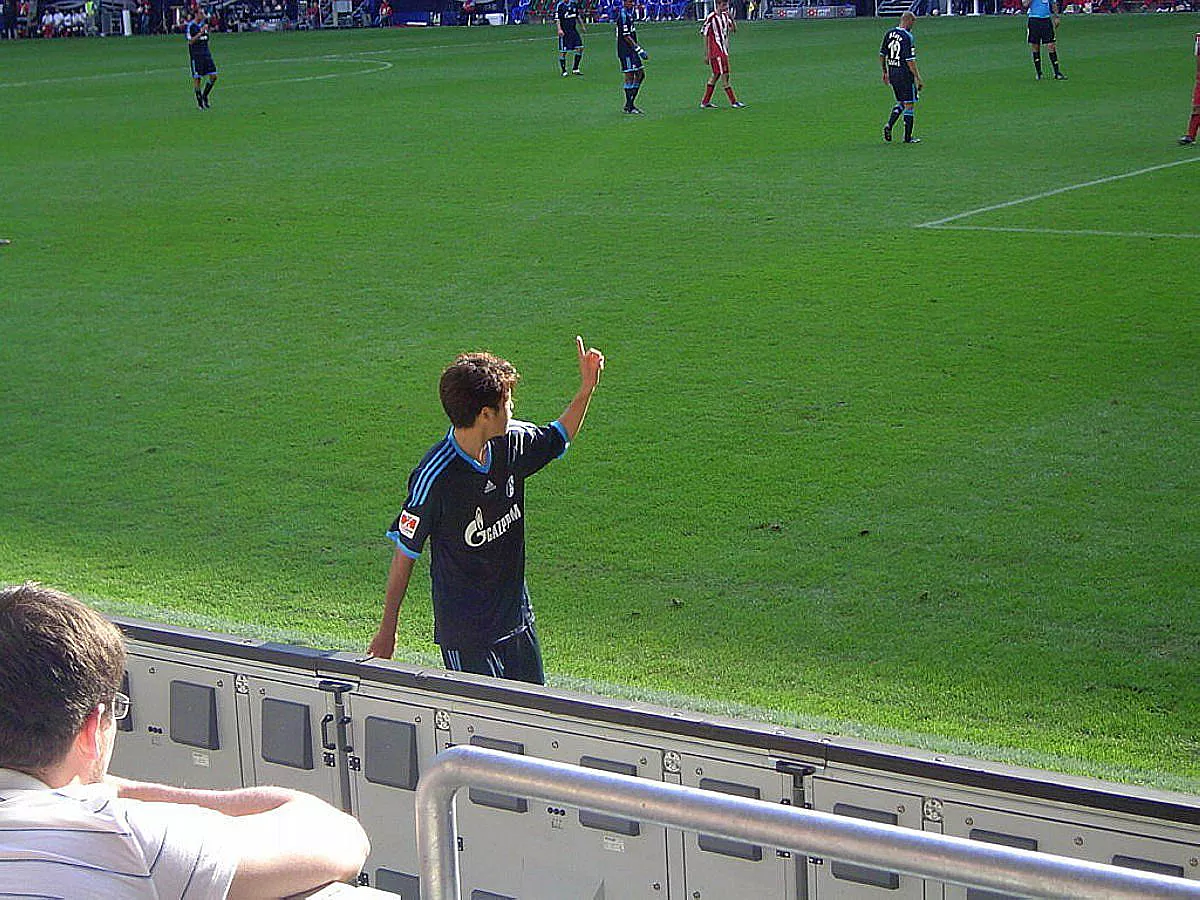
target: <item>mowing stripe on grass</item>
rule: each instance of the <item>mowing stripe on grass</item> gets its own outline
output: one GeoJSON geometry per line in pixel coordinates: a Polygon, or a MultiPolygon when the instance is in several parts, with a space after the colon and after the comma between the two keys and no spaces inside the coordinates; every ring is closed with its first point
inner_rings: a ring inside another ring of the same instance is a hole
{"type": "Polygon", "coordinates": [[[1175,237],[1194,238],[1200,236],[1195,234],[1182,234],[1104,231],[1094,230],[1068,230],[974,226],[950,226],[949,223],[974,216],[1031,202],[1073,191],[1105,184],[1194,162],[1200,157],[1191,157],[1187,159],[1179,160],[1050,190],[1037,194],[978,208],[927,222],[916,224],[916,228],[940,229],[987,230],[994,231],[1138,237],[1175,237]]]}

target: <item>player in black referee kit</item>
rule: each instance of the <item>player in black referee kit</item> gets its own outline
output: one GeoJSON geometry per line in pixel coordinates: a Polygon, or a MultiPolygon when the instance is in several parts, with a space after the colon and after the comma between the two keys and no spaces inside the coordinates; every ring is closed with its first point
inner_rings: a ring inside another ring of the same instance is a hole
{"type": "Polygon", "coordinates": [[[187,24],[185,32],[188,44],[195,96],[199,109],[209,109],[209,95],[217,79],[217,69],[209,48],[209,34],[204,11],[198,4],[194,9],[192,18],[187,24]],[[201,80],[207,75],[207,82],[201,90],[201,80]]]}
{"type": "Polygon", "coordinates": [[[428,451],[409,477],[406,501],[387,533],[396,545],[388,577],[382,620],[368,650],[373,657],[390,658],[394,651],[399,612],[415,563],[427,541],[430,545],[434,635],[448,669],[544,684],[541,653],[525,578],[525,479],[565,453],[581,426],[604,365],[604,355],[575,338],[580,375],[580,389],[557,420],[544,427],[512,419],[512,392],[520,376],[508,361],[484,352],[461,355],[442,372],[439,396],[452,425],[444,438],[428,451]]]}
{"type": "Polygon", "coordinates": [[[915,61],[915,45],[911,30],[915,20],[914,13],[906,12],[900,16],[899,25],[885,33],[880,49],[880,59],[883,83],[892,87],[896,102],[883,129],[883,140],[890,142],[892,138],[892,130],[898,118],[904,116],[904,143],[917,143],[921,140],[913,136],[915,106],[919,92],[924,86],[915,61]]]}

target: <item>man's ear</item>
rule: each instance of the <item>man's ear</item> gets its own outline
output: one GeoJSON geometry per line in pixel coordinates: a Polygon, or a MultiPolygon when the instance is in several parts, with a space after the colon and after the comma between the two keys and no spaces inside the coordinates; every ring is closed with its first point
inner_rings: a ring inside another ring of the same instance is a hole
{"type": "Polygon", "coordinates": [[[107,714],[107,709],[102,713],[99,707],[95,707],[85,720],[76,738],[74,750],[82,760],[92,760],[101,758],[104,754],[103,733],[104,718],[107,714]]]}

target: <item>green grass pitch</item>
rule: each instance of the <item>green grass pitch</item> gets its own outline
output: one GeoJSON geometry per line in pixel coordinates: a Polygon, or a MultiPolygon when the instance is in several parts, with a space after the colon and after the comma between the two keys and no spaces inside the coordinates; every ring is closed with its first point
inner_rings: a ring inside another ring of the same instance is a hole
{"type": "MultiPolygon", "coordinates": [[[[920,20],[915,35],[926,88],[917,113],[918,146],[884,145],[879,132],[891,102],[876,63],[884,21],[750,22],[733,39],[734,82],[748,109],[697,110],[705,74],[694,24],[644,25],[639,34],[650,55],[640,118],[625,117],[611,29],[589,29],[583,78],[560,79],[550,26],[226,36],[211,41],[221,75],[208,113],[194,108],[182,37],[0,44],[0,256],[0,580],[38,579],[96,598],[110,612],[361,649],[375,627],[391,548],[382,535],[402,500],[406,474],[443,429],[436,375],[456,351],[484,347],[511,357],[524,374],[517,414],[548,422],[575,391],[574,334],[606,351],[609,369],[575,448],[529,485],[529,578],[553,682],[687,702],[811,727],[1194,791],[1200,790],[1200,544],[1198,536],[1200,158],[1174,142],[1187,121],[1199,16],[1067,17],[1058,36],[1067,82],[1035,82],[1020,18],[920,20]]],[[[433,658],[426,565],[421,564],[402,616],[400,641],[409,659],[433,658]]]]}

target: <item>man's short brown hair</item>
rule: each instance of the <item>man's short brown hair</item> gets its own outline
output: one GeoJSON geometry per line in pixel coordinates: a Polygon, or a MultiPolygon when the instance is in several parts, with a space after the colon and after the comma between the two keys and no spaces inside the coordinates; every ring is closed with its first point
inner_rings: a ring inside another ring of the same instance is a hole
{"type": "Polygon", "coordinates": [[[519,380],[520,375],[508,361],[487,352],[473,352],[459,355],[442,373],[439,386],[439,393],[443,408],[454,427],[471,427],[484,407],[498,409],[519,380]]]}
{"type": "Polygon", "coordinates": [[[0,589],[0,766],[36,774],[61,762],[90,713],[102,702],[109,709],[124,672],[126,655],[121,632],[94,609],[64,593],[32,582],[0,589]]]}

